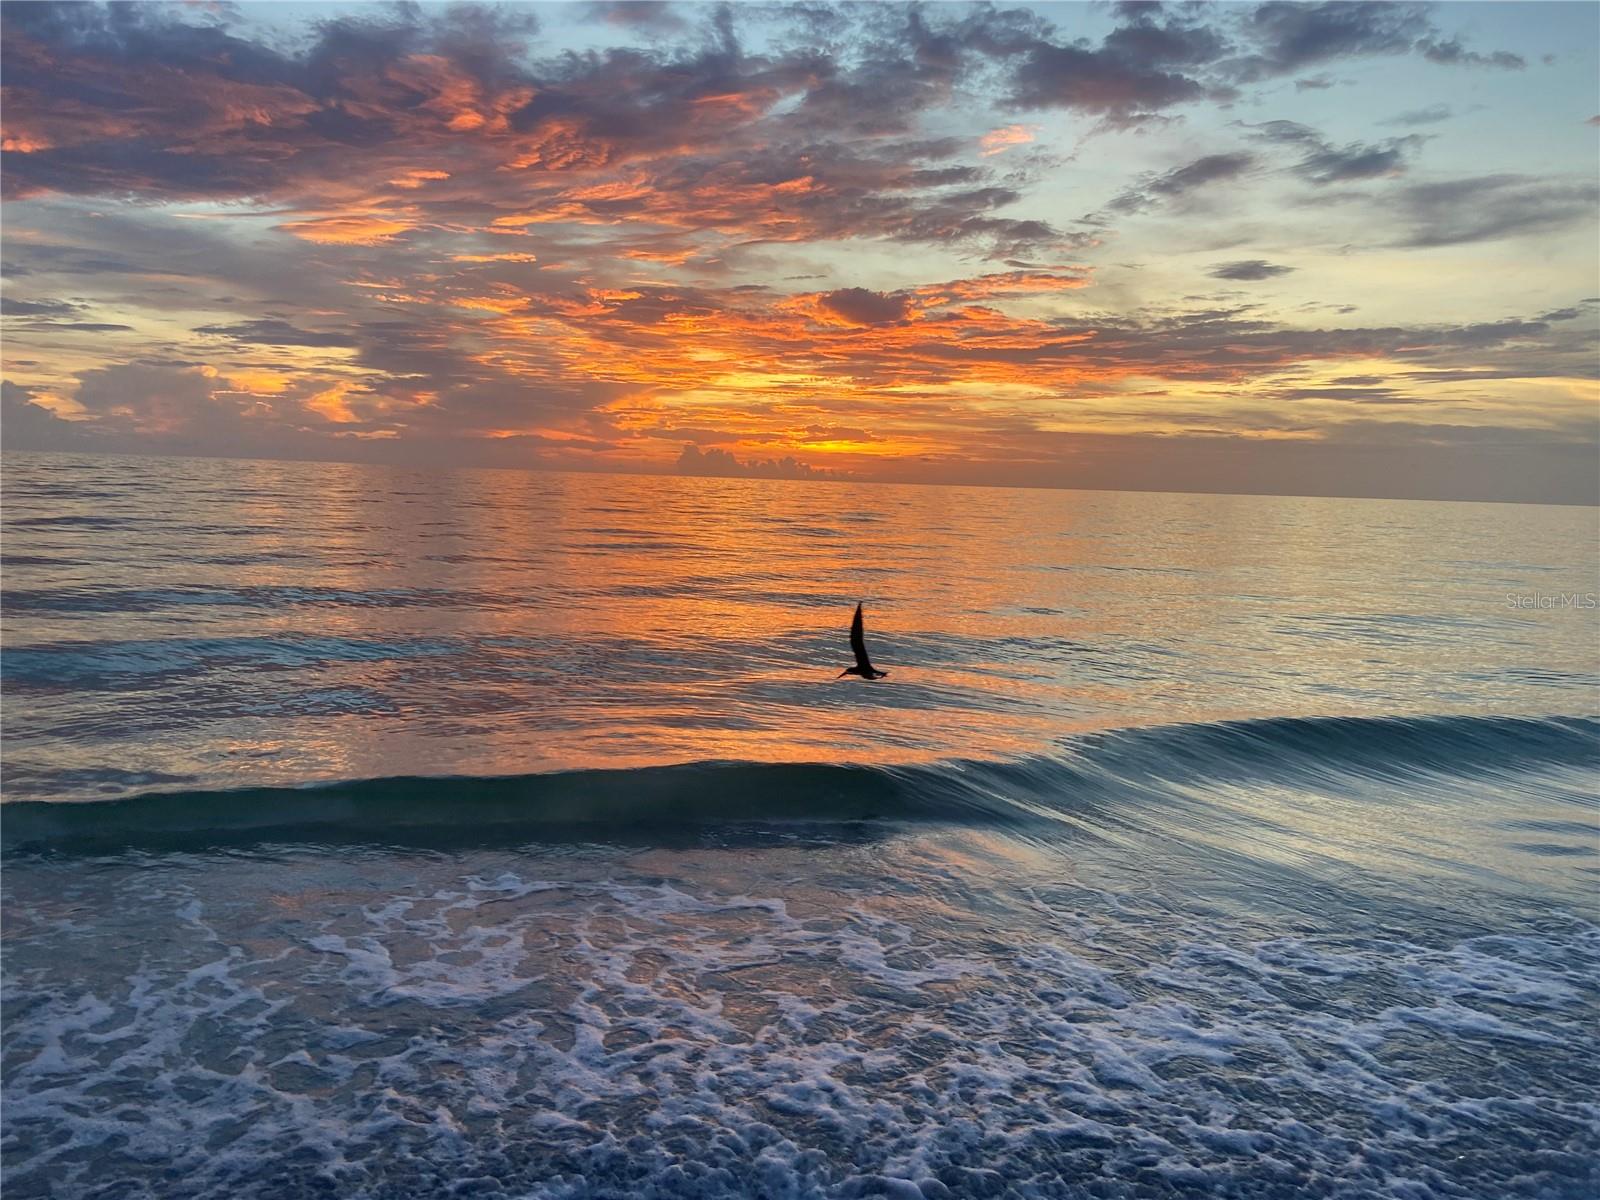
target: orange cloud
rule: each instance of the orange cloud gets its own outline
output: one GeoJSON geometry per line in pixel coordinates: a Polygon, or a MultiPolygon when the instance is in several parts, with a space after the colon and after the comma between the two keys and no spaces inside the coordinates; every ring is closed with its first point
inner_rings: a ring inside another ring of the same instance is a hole
{"type": "Polygon", "coordinates": [[[300,221],[281,223],[277,228],[308,241],[324,244],[373,246],[392,241],[395,237],[416,227],[414,222],[391,215],[362,214],[358,215],[321,217],[300,221]]]}
{"type": "Polygon", "coordinates": [[[18,130],[7,130],[0,138],[0,150],[12,153],[26,154],[35,153],[51,149],[54,143],[47,138],[18,130]]]}
{"type": "Polygon", "coordinates": [[[426,182],[444,180],[450,178],[450,173],[445,171],[430,169],[412,169],[388,181],[390,185],[404,189],[413,190],[421,188],[426,182]]]}
{"type": "Polygon", "coordinates": [[[1039,295],[1088,287],[1092,281],[1088,268],[1069,268],[1058,271],[1022,270],[991,274],[938,284],[924,285],[914,290],[919,299],[929,306],[947,304],[957,300],[976,300],[1007,296],[1039,295]]]}
{"type": "Polygon", "coordinates": [[[306,398],[302,403],[304,408],[319,415],[336,424],[354,423],[361,420],[349,405],[349,395],[355,385],[348,382],[341,381],[306,398]]]}
{"type": "Polygon", "coordinates": [[[1034,141],[1038,126],[1033,125],[1013,124],[994,129],[980,137],[979,142],[982,156],[989,157],[1002,153],[1014,146],[1028,144],[1034,141]]]}
{"type": "Polygon", "coordinates": [[[451,256],[451,261],[465,263],[490,263],[499,262],[522,263],[533,263],[538,261],[536,254],[508,252],[492,254],[457,254],[451,256]]]}

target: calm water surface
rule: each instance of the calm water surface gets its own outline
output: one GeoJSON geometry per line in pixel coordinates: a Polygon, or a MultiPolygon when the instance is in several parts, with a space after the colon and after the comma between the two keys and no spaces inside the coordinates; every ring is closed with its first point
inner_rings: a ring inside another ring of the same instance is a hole
{"type": "Polygon", "coordinates": [[[7,1197],[946,1197],[1580,1197],[1595,1193],[1600,948],[1596,800],[1600,642],[1595,509],[912,487],[7,454],[3,463],[4,1099],[0,1125],[7,1197]],[[884,682],[835,681],[857,598],[884,682]]]}
{"type": "Polygon", "coordinates": [[[231,787],[407,774],[488,774],[713,758],[874,763],[1045,753],[1066,733],[1136,725],[1289,715],[1590,714],[1600,662],[1595,609],[1513,609],[1509,599],[1596,591],[1596,510],[1531,506],[882,486],[484,471],[432,473],[347,465],[9,455],[3,484],[7,797],[73,800],[162,787],[231,787]],[[894,682],[875,687],[832,682],[849,657],[845,634],[855,599],[866,598],[872,651],[894,682]]]}

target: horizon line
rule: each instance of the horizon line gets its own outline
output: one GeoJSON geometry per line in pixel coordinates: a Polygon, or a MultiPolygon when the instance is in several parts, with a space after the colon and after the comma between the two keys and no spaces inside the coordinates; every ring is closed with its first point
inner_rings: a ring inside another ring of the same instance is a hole
{"type": "Polygon", "coordinates": [[[791,483],[890,487],[969,488],[1023,491],[1333,500],[1356,500],[1386,502],[1471,504],[1600,509],[1600,500],[1532,500],[1528,499],[1382,495],[1373,493],[1241,491],[1142,487],[1105,488],[1063,484],[977,482],[901,479],[881,479],[833,475],[802,476],[699,472],[665,469],[657,471],[533,463],[512,466],[471,463],[410,463],[330,457],[286,457],[244,453],[182,452],[156,450],[55,448],[9,448],[0,443],[0,455],[40,455],[99,458],[139,458],[261,462],[301,465],[332,465],[439,472],[459,470],[609,476],[644,479],[722,479],[754,483],[791,483]]]}

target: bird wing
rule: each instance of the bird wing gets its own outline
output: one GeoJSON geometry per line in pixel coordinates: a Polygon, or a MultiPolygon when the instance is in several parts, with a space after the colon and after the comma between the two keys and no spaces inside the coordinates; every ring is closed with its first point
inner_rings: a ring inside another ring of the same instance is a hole
{"type": "Polygon", "coordinates": [[[850,636],[851,647],[858,667],[869,671],[873,669],[865,647],[863,621],[862,605],[858,603],[851,625],[850,636]]]}

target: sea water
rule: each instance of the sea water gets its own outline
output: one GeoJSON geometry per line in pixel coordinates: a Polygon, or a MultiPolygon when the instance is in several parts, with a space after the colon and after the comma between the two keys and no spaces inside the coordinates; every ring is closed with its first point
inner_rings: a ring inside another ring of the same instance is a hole
{"type": "Polygon", "coordinates": [[[1600,947],[1595,509],[1356,500],[1037,491],[7,454],[3,474],[3,1154],[6,1197],[1173,1197],[1581,1197],[1595,1192],[1600,947]],[[856,600],[882,681],[838,680],[856,600]]]}

